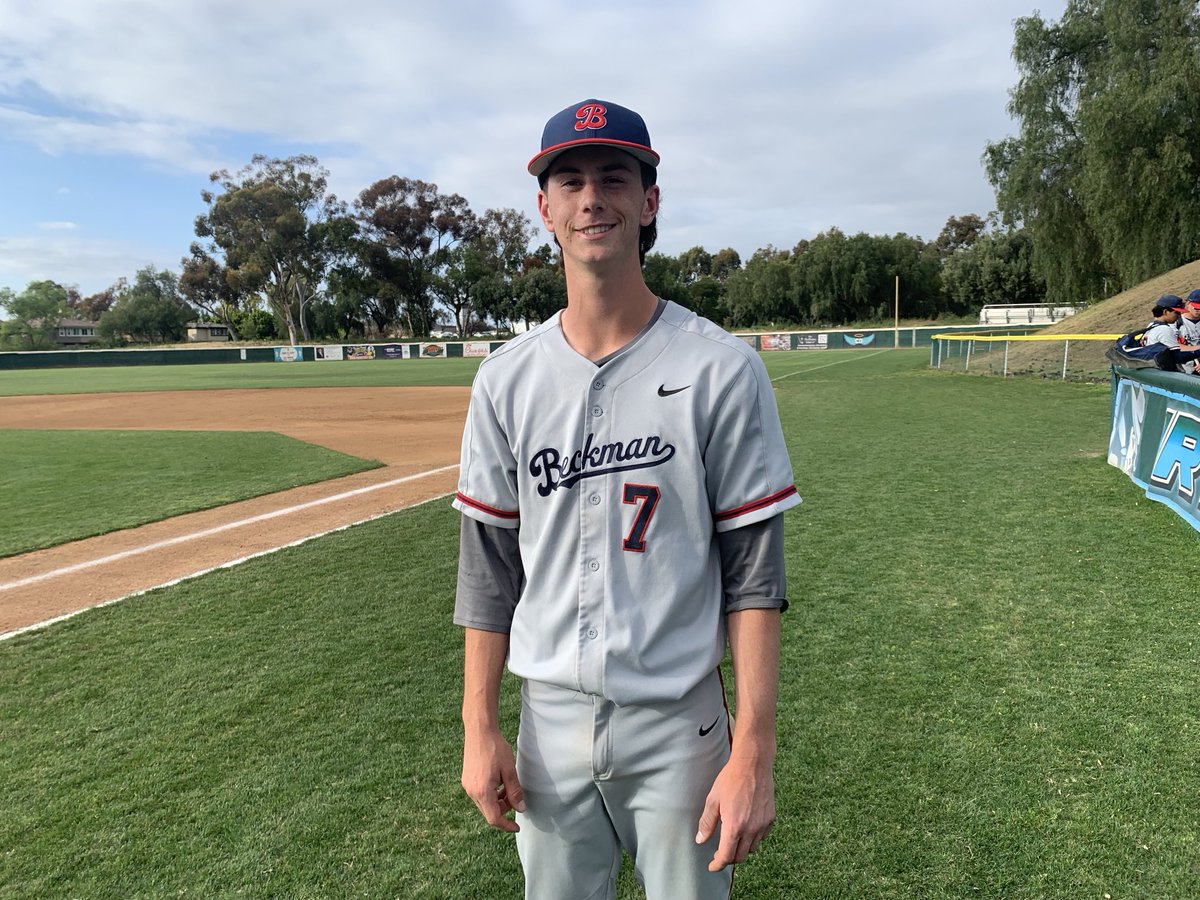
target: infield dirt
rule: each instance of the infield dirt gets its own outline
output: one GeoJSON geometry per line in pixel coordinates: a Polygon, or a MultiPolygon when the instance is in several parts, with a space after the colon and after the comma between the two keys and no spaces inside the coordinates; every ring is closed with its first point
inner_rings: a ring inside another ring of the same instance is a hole
{"type": "Polygon", "coordinates": [[[264,431],[275,432],[355,456],[385,463],[382,468],[0,560],[0,636],[64,615],[121,598],[348,525],[402,509],[451,492],[456,484],[459,444],[469,398],[467,387],[388,388],[379,387],[201,391],[8,397],[0,398],[0,428],[264,431]]]}

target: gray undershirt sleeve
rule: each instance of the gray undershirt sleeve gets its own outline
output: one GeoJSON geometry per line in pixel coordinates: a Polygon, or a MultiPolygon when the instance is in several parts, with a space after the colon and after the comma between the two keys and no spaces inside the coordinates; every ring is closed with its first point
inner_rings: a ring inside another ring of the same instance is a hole
{"type": "Polygon", "coordinates": [[[459,565],[454,620],[457,625],[488,631],[506,633],[510,632],[513,615],[525,581],[519,546],[519,530],[484,524],[464,514],[461,519],[459,565]]]}
{"type": "MultiPolygon", "coordinates": [[[[459,567],[454,620],[457,625],[507,634],[525,581],[519,550],[519,534],[517,530],[483,524],[464,514],[461,521],[459,567]]],[[[783,552],[783,517],[779,514],[767,520],[717,534],[722,570],[725,613],[758,608],[787,610],[786,579],[783,552]]]]}
{"type": "Polygon", "coordinates": [[[722,568],[725,613],[760,608],[786,610],[788,606],[786,598],[786,578],[783,548],[783,515],[776,515],[763,521],[717,534],[722,568]]]}

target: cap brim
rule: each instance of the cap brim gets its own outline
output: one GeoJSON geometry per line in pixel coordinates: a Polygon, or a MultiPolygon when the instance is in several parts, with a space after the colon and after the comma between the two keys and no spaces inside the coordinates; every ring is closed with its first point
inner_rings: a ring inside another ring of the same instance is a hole
{"type": "Polygon", "coordinates": [[[611,146],[629,153],[642,162],[656,168],[661,160],[659,154],[644,145],[608,139],[590,138],[584,138],[556,145],[542,151],[533,157],[527,165],[527,169],[531,175],[538,176],[545,172],[555,159],[565,152],[583,146],[596,145],[611,146]]]}

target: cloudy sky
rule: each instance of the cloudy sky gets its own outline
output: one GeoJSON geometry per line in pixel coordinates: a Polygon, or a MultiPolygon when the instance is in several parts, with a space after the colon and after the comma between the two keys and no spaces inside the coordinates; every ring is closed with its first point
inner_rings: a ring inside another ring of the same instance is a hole
{"type": "Polygon", "coordinates": [[[986,214],[995,204],[980,161],[985,144],[1015,131],[1004,107],[1016,78],[1010,55],[1014,19],[1035,13],[1058,20],[1066,0],[692,0],[614,0],[601,4],[522,0],[419,2],[396,0],[0,0],[0,285],[17,289],[44,277],[93,293],[147,265],[176,270],[191,240],[210,172],[243,167],[253,155],[313,154],[330,170],[332,190],[348,201],[375,180],[394,174],[434,181],[443,192],[461,193],[476,211],[509,206],[534,215],[535,181],[523,171],[549,115],[579,100],[597,96],[642,112],[662,160],[663,209],[658,250],[674,254],[695,245],[735,248],[745,257],[766,244],[787,248],[828,228],[935,238],[950,215],[986,214]]]}

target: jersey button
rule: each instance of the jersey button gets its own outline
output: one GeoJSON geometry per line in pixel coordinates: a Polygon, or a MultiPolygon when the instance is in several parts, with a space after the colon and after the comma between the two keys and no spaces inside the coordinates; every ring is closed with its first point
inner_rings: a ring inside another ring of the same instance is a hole
{"type": "Polygon", "coordinates": [[[602,390],[606,384],[602,380],[598,380],[593,383],[593,388],[598,391],[602,390]]]}
{"type": "Polygon", "coordinates": [[[600,495],[596,494],[592,494],[589,498],[592,505],[599,505],[601,501],[600,495]]]}
{"type": "Polygon", "coordinates": [[[589,566],[590,570],[594,572],[599,570],[600,566],[599,562],[595,560],[589,561],[589,566]]]}
{"type": "Polygon", "coordinates": [[[602,408],[598,406],[594,406],[591,411],[591,412],[594,417],[598,417],[602,416],[604,412],[602,408]]]}
{"type": "Polygon", "coordinates": [[[596,629],[593,628],[588,630],[587,634],[590,639],[597,639],[598,633],[596,629]]]}

